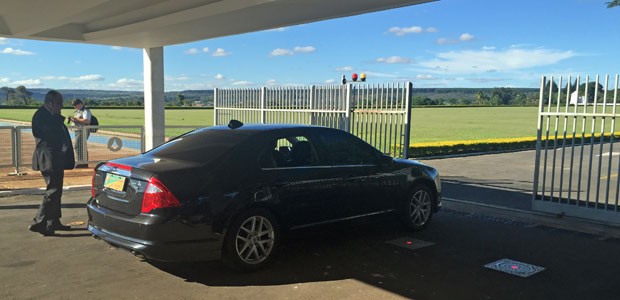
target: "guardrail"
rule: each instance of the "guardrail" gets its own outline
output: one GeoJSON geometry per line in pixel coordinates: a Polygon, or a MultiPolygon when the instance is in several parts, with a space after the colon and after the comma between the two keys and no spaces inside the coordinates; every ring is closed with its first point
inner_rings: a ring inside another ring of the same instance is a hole
{"type": "MultiPolygon", "coordinates": [[[[77,165],[93,163],[139,154],[145,151],[144,142],[144,126],[106,125],[100,126],[68,126],[74,148],[77,165]]],[[[32,156],[35,146],[35,140],[32,134],[31,126],[13,125],[15,126],[0,126],[0,167],[13,167],[14,171],[8,175],[21,175],[23,169],[31,167],[32,156]]],[[[199,125],[189,126],[166,126],[166,140],[197,128],[204,127],[199,125]]]]}

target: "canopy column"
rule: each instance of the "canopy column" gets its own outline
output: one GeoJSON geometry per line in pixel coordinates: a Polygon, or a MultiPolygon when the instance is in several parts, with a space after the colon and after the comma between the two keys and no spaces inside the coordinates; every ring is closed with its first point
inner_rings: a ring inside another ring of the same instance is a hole
{"type": "Polygon", "coordinates": [[[144,76],[144,102],[145,124],[145,150],[149,150],[164,143],[165,139],[165,113],[164,80],[164,68],[163,47],[157,47],[153,48],[143,48],[143,54],[144,76]]]}

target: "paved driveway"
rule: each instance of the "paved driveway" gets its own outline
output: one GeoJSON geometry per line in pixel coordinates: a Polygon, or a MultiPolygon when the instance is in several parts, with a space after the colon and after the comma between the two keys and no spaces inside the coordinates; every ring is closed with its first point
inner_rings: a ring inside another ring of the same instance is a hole
{"type": "MultiPolygon", "coordinates": [[[[43,237],[25,229],[36,210],[40,195],[23,195],[0,198],[0,299],[399,299],[617,299],[620,289],[616,279],[620,277],[620,241],[541,226],[535,223],[521,222],[446,209],[439,213],[426,231],[414,234],[402,231],[392,218],[378,218],[362,223],[350,223],[343,227],[322,227],[294,233],[285,240],[282,253],[271,268],[251,274],[237,274],[227,269],[218,262],[187,263],[149,263],[140,261],[127,252],[110,248],[106,243],[93,239],[82,225],[60,236],[43,237]],[[521,278],[482,267],[503,257],[540,266],[547,269],[528,278],[521,278]],[[388,243],[399,237],[418,245],[418,240],[435,243],[428,247],[412,250],[388,243]]],[[[86,221],[84,203],[89,196],[89,191],[65,192],[63,208],[63,222],[86,221]]]]}

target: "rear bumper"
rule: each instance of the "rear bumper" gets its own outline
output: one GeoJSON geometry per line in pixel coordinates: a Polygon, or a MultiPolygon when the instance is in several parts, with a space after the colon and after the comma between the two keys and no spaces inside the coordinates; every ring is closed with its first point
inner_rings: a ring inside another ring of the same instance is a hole
{"type": "Polygon", "coordinates": [[[95,237],[103,240],[114,246],[130,251],[136,255],[141,255],[148,259],[164,261],[191,261],[220,259],[223,239],[220,235],[212,232],[211,227],[205,224],[195,224],[189,225],[179,219],[173,220],[164,220],[155,216],[142,215],[134,217],[128,217],[95,205],[89,202],[87,208],[89,220],[88,229],[95,237]]]}

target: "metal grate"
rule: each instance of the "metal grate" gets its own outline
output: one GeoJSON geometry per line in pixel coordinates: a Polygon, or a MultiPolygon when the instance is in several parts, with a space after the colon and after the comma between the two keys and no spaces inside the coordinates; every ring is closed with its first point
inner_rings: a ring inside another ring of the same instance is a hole
{"type": "Polygon", "coordinates": [[[517,261],[509,259],[500,259],[500,260],[490,263],[484,266],[484,267],[498,271],[521,277],[529,277],[542,271],[546,268],[538,266],[517,261]]]}
{"type": "Polygon", "coordinates": [[[392,240],[388,241],[385,243],[391,244],[408,249],[413,250],[414,250],[431,246],[435,245],[434,243],[416,239],[414,239],[407,237],[402,237],[392,240]]]}

